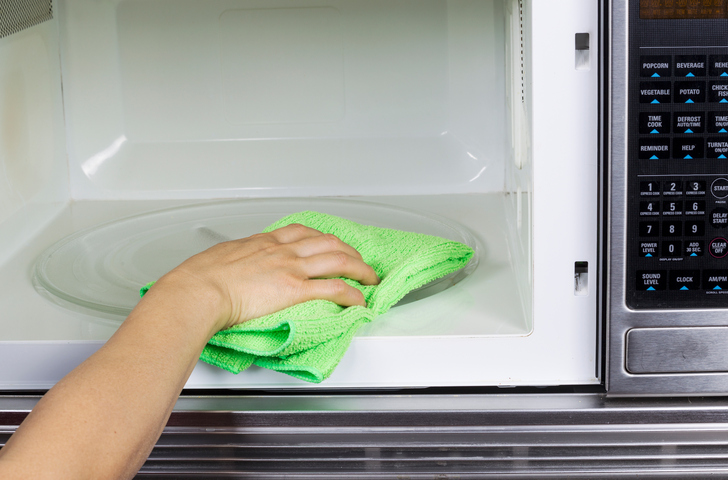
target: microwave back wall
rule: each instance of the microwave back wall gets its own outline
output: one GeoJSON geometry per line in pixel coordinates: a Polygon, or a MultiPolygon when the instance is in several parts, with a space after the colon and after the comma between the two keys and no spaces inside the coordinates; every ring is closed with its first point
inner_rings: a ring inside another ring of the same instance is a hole
{"type": "Polygon", "coordinates": [[[253,234],[289,212],[316,209],[381,226],[439,234],[468,242],[477,250],[474,261],[459,275],[423,291],[360,330],[335,373],[318,387],[256,367],[236,376],[202,363],[197,366],[186,388],[389,388],[445,386],[529,386],[596,385],[602,383],[600,247],[600,95],[599,8],[598,1],[416,0],[32,0],[0,15],[0,387],[5,390],[47,389],[101,345],[116,330],[141,287],[192,254],[224,239],[253,234]]]}

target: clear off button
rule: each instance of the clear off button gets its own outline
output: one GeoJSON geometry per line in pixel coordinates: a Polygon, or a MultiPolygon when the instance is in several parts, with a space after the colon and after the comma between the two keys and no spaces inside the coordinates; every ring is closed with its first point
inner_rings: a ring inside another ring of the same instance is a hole
{"type": "Polygon", "coordinates": [[[716,258],[722,258],[728,255],[728,241],[723,238],[715,238],[710,242],[709,246],[709,250],[711,255],[716,258]]]}
{"type": "Polygon", "coordinates": [[[728,197],[728,179],[724,178],[715,179],[711,185],[711,192],[714,197],[721,199],[728,197]]]}

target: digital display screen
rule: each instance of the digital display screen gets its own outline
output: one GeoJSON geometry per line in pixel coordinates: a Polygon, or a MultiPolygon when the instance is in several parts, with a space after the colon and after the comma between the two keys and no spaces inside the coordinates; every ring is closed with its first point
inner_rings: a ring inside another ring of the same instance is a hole
{"type": "Polygon", "coordinates": [[[728,0],[640,0],[640,19],[728,19],[728,0]]]}

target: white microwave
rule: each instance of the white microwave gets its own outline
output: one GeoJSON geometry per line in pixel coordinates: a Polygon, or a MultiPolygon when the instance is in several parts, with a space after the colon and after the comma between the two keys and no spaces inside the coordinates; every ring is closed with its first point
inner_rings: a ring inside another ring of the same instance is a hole
{"type": "Polygon", "coordinates": [[[601,151],[603,73],[599,1],[444,0],[32,0],[0,17],[0,368],[0,388],[6,391],[47,389],[106,341],[138,298],[138,289],[192,254],[224,238],[253,234],[289,212],[315,209],[380,226],[439,233],[472,244],[476,258],[458,280],[432,288],[361,329],[334,374],[319,386],[255,367],[237,376],[200,362],[188,382],[187,389],[360,389],[445,387],[536,387],[604,384],[602,306],[604,302],[601,151]]]}

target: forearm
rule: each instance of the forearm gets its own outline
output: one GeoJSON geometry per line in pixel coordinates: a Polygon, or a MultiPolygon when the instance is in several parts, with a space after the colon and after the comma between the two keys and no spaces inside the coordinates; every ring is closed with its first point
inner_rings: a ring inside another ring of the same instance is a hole
{"type": "Polygon", "coordinates": [[[2,460],[12,462],[15,471],[25,470],[23,478],[39,478],[39,472],[50,472],[53,478],[116,478],[120,473],[130,478],[143,463],[165,425],[176,400],[194,366],[205,343],[214,332],[214,322],[210,315],[218,310],[210,298],[188,298],[199,293],[183,290],[173,292],[177,285],[161,282],[158,288],[152,290],[109,341],[102,348],[48,392],[3,450],[2,460]]]}

